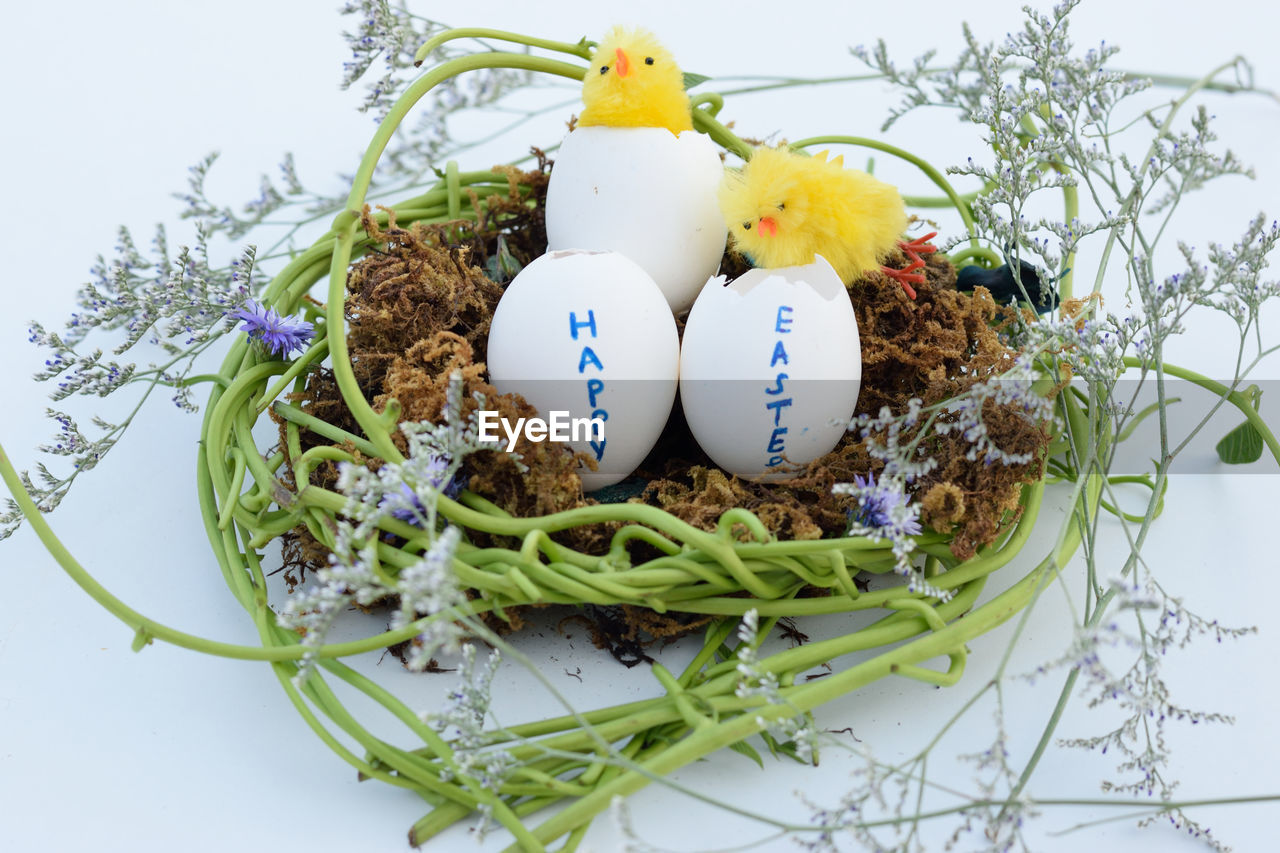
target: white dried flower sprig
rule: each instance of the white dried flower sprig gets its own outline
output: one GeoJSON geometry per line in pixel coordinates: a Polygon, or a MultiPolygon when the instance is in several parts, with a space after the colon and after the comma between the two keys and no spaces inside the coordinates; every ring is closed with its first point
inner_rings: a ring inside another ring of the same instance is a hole
{"type": "MultiPolygon", "coordinates": [[[[404,2],[391,3],[386,0],[355,0],[345,4],[340,12],[354,18],[357,25],[354,32],[345,32],[344,37],[351,50],[351,59],[344,63],[341,87],[346,90],[365,77],[381,59],[382,75],[366,84],[366,97],[359,110],[373,114],[375,121],[381,121],[396,97],[416,71],[415,54],[424,42],[448,28],[438,21],[412,13],[404,2]]],[[[463,80],[453,79],[444,81],[427,95],[429,99],[422,110],[424,124],[416,130],[433,155],[440,152],[436,149],[449,141],[445,118],[458,110],[492,104],[509,92],[530,83],[530,72],[508,69],[482,69],[463,80]]],[[[468,54],[465,50],[442,45],[432,59],[437,61],[468,54]]],[[[435,163],[434,157],[425,157],[424,162],[435,163]]]]}
{"type": "MultiPolygon", "coordinates": [[[[743,616],[738,627],[737,665],[738,681],[735,691],[737,698],[760,697],[770,705],[787,706],[787,701],[782,694],[776,674],[761,667],[758,654],[760,639],[757,609],[750,609],[743,616]]],[[[810,717],[796,710],[792,715],[768,719],[757,717],[757,723],[763,727],[765,733],[779,744],[791,746],[797,759],[803,762],[812,762],[817,744],[817,733],[811,723],[810,717]]]]}
{"type": "Polygon", "coordinates": [[[1025,26],[1008,34],[1003,42],[983,44],[965,27],[966,49],[946,68],[930,68],[931,53],[903,71],[890,62],[882,41],[873,52],[857,47],[854,54],[902,89],[904,103],[890,114],[885,127],[919,106],[938,106],[959,110],[961,118],[985,129],[995,155],[989,166],[972,159],[947,171],[989,182],[995,190],[976,199],[972,213],[983,235],[1004,251],[1010,262],[1037,260],[1045,281],[1068,273],[1067,259],[1084,238],[1099,233],[1117,241],[1129,257],[1148,251],[1131,230],[1145,214],[1166,214],[1155,236],[1157,240],[1179,199],[1221,176],[1251,174],[1230,151],[1218,153],[1210,147],[1215,140],[1207,111],[1198,109],[1189,131],[1176,131],[1161,121],[1172,112],[1167,106],[1144,113],[1155,133],[1146,157],[1134,158],[1113,142],[1132,120],[1120,106],[1150,86],[1150,81],[1117,71],[1107,65],[1119,47],[1105,43],[1079,54],[1072,52],[1068,17],[1080,0],[1065,0],[1045,15],[1027,6],[1025,26]],[[1091,223],[1078,218],[1065,222],[1027,216],[1037,192],[1075,186],[1096,208],[1099,218],[1091,223]]]}
{"type": "Polygon", "coordinates": [[[211,236],[221,234],[232,240],[237,240],[265,223],[272,214],[292,204],[315,204],[320,197],[305,189],[298,176],[292,153],[286,153],[278,167],[283,188],[278,188],[268,175],[261,175],[259,182],[259,192],[256,197],[239,205],[239,213],[233,206],[214,202],[207,195],[205,185],[209,175],[219,156],[219,152],[212,152],[188,168],[187,191],[172,194],[184,204],[179,215],[183,218],[195,220],[197,227],[211,236]]]}
{"type": "MultiPolygon", "coordinates": [[[[281,626],[304,633],[303,644],[313,650],[323,644],[338,615],[354,604],[364,607],[387,600],[399,603],[391,618],[391,630],[403,629],[429,616],[406,650],[405,665],[414,670],[426,669],[433,656],[443,651],[456,651],[467,630],[459,623],[467,596],[458,583],[451,563],[461,540],[461,531],[451,524],[439,529],[437,510],[440,494],[456,494],[456,477],[466,457],[475,451],[498,449],[499,443],[481,439],[476,413],[463,417],[463,379],[457,370],[451,375],[441,422],[405,422],[400,427],[409,451],[403,461],[385,464],[376,471],[355,463],[340,463],[337,488],[348,497],[341,516],[337,521],[329,565],[317,572],[314,582],[305,590],[291,597],[277,617],[281,626]],[[430,544],[416,561],[395,573],[379,561],[376,546],[389,520],[405,522],[420,527],[430,544]]],[[[294,679],[304,681],[316,662],[313,653],[304,658],[294,679]]],[[[483,397],[476,397],[483,409],[483,397]]]]}
{"type": "Polygon", "coordinates": [[[1122,774],[1136,773],[1136,779],[1103,782],[1103,790],[1169,799],[1178,783],[1167,775],[1170,757],[1165,733],[1172,723],[1232,723],[1231,716],[1184,707],[1174,702],[1162,675],[1163,660],[1170,649],[1184,647],[1197,636],[1212,636],[1218,643],[1256,633],[1255,629],[1228,628],[1213,620],[1205,620],[1188,610],[1182,600],[1168,596],[1151,576],[1142,584],[1119,578],[1113,579],[1115,617],[1077,628],[1072,646],[1060,659],[1041,666],[1024,677],[1033,679],[1060,667],[1078,671],[1084,683],[1083,693],[1090,707],[1113,705],[1127,714],[1119,725],[1102,735],[1061,740],[1063,745],[1095,750],[1103,754],[1114,749],[1124,758],[1116,769],[1122,774]],[[1127,628],[1120,618],[1128,612],[1132,624],[1127,628]]]}
{"type": "Polygon", "coordinates": [[[948,601],[953,593],[933,586],[911,560],[915,547],[914,537],[922,532],[919,521],[920,507],[909,499],[908,485],[933,470],[939,462],[926,451],[929,434],[946,435],[959,432],[968,444],[967,459],[988,464],[1018,465],[1033,462],[1032,454],[1007,452],[991,440],[984,417],[987,403],[1015,413],[1033,424],[1048,424],[1053,416],[1052,403],[1036,389],[1037,371],[1032,357],[1025,353],[1013,358],[1003,374],[975,383],[964,392],[942,403],[927,408],[919,398],[909,399],[905,413],[896,414],[884,406],[876,417],[860,414],[849,427],[858,431],[870,455],[884,464],[880,476],[855,477],[855,482],[833,485],[833,493],[853,497],[859,506],[850,513],[849,535],[890,541],[898,573],[908,580],[908,591],[948,601]]]}
{"type": "Polygon", "coordinates": [[[423,715],[423,719],[449,738],[456,770],[444,770],[441,775],[443,781],[450,781],[459,775],[467,777],[489,791],[497,791],[516,764],[514,757],[506,750],[493,746],[494,737],[484,728],[492,700],[492,685],[502,655],[496,650],[491,651],[482,669],[477,669],[475,645],[468,642],[462,646],[458,675],[458,685],[450,691],[441,710],[423,715]]]}
{"type": "MultiPolygon", "coordinates": [[[[929,433],[943,434],[960,433],[971,446],[966,455],[971,460],[1012,465],[1033,461],[1029,455],[1008,452],[991,441],[984,418],[985,404],[990,402],[1035,424],[1047,424],[1053,416],[1052,402],[1035,387],[1040,374],[1035,364],[1029,334],[1022,342],[1023,352],[1010,359],[1003,373],[975,383],[963,392],[941,403],[928,407],[918,398],[908,400],[906,412],[896,413],[884,406],[876,416],[861,414],[851,422],[850,429],[858,432],[872,457],[883,463],[883,476],[892,481],[910,483],[932,471],[939,461],[929,455],[923,440],[929,433]]],[[[1047,327],[1058,331],[1057,346],[1068,347],[1066,340],[1076,341],[1078,331],[1064,324],[1047,327]]],[[[1036,345],[1042,349],[1050,345],[1040,338],[1049,338],[1036,323],[1030,329],[1037,334],[1036,345]]]]}
{"type": "MultiPolygon", "coordinates": [[[[461,538],[460,530],[451,524],[433,542],[420,560],[400,572],[397,585],[400,603],[391,620],[391,630],[397,630],[407,626],[423,615],[445,613],[465,600],[465,594],[460,590],[451,562],[461,538]]],[[[439,651],[455,652],[464,633],[456,621],[438,619],[411,642],[405,656],[405,664],[410,670],[421,671],[427,669],[433,655],[439,651]]]]}
{"type": "MultiPolygon", "coordinates": [[[[100,255],[92,269],[93,278],[76,293],[79,310],[72,314],[61,333],[32,322],[28,340],[47,351],[46,363],[34,378],[57,383],[50,396],[57,402],[73,396],[107,397],[131,386],[141,386],[140,398],[128,414],[114,423],[93,416],[97,437],[91,437],[66,410],[50,408],[46,411],[56,426],[55,437],[40,448],[44,453],[69,459],[71,468],[64,473],[54,472],[41,462],[35,466],[36,476],[23,472],[23,484],[44,513],[57,508],[79,475],[97,466],[113,448],[153,391],[160,386],[172,390],[174,404],[186,411],[197,410],[188,380],[200,355],[222,334],[234,328],[234,314],[259,289],[254,279],[256,251],[250,246],[224,269],[210,262],[207,230],[199,226],[194,247],[182,247],[172,256],[163,227],[156,230],[150,259],[141,253],[128,229],[120,228],[115,256],[110,262],[100,255]],[[160,357],[146,365],[118,359],[143,344],[157,347],[160,357]],[[83,346],[91,334],[123,333],[124,339],[107,351],[83,346]]],[[[21,513],[10,499],[0,517],[0,540],[12,534],[21,522],[21,513]]]]}
{"type": "Polygon", "coordinates": [[[329,564],[316,572],[313,582],[304,590],[290,597],[276,619],[281,626],[301,633],[310,653],[302,659],[293,680],[299,685],[306,680],[316,663],[315,649],[323,645],[337,618],[354,604],[365,608],[397,597],[401,603],[392,616],[392,629],[405,627],[425,617],[436,617],[426,620],[406,651],[406,665],[415,670],[425,670],[433,656],[443,651],[456,651],[466,630],[457,623],[465,615],[456,609],[467,601],[452,570],[452,560],[460,539],[460,531],[452,525],[433,537],[430,545],[417,561],[396,573],[391,573],[378,559],[376,538],[358,540],[353,537],[351,525],[341,521],[329,564]]]}
{"type": "Polygon", "coordinates": [[[932,426],[938,434],[960,433],[970,445],[965,457],[972,462],[980,460],[985,464],[1025,465],[1034,460],[1031,453],[1016,454],[1006,451],[991,441],[984,418],[985,407],[987,403],[1017,414],[1035,425],[1049,422],[1053,414],[1052,402],[1036,390],[1034,384],[1038,378],[1032,357],[1023,352],[1015,358],[1011,368],[999,376],[976,383],[963,394],[942,406],[947,417],[936,420],[932,426]]]}
{"type": "MultiPolygon", "coordinates": [[[[448,154],[464,147],[450,132],[450,118],[462,112],[495,106],[511,92],[527,88],[534,82],[532,72],[504,68],[479,69],[461,77],[452,77],[433,87],[415,109],[416,121],[406,126],[384,153],[380,163],[384,184],[402,187],[431,178],[448,154]]],[[[405,2],[390,3],[386,0],[352,0],[341,11],[359,22],[355,31],[344,33],[353,58],[344,64],[343,89],[369,76],[377,64],[382,74],[365,84],[365,99],[360,109],[371,114],[375,121],[381,121],[402,89],[419,72],[415,65],[415,53],[427,40],[448,28],[438,21],[411,13],[405,2]]],[[[438,47],[430,60],[436,64],[470,53],[476,44],[488,49],[482,41],[473,41],[466,49],[447,44],[438,47]]],[[[321,206],[331,206],[342,199],[321,200],[321,206]]]]}
{"type": "Polygon", "coordinates": [[[849,428],[858,432],[871,456],[884,464],[882,476],[894,481],[909,483],[929,473],[938,465],[938,460],[929,455],[918,439],[919,433],[904,443],[904,430],[909,435],[920,425],[924,414],[923,403],[919,398],[912,398],[907,402],[907,411],[896,414],[886,406],[874,418],[868,414],[858,415],[851,423],[849,428]]]}

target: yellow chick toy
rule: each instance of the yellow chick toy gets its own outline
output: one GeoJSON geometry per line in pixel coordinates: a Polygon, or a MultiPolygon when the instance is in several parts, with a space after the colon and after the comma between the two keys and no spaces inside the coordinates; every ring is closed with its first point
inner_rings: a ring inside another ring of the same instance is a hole
{"type": "Polygon", "coordinates": [[[683,85],[683,74],[670,53],[648,31],[615,26],[598,46],[593,56],[594,67],[588,70],[584,83],[582,96],[585,107],[578,119],[578,126],[641,127],[663,127],[676,134],[692,128],[689,100],[683,85]]]}
{"type": "Polygon", "coordinates": [[[863,273],[878,269],[898,281],[912,300],[917,296],[910,283],[924,283],[924,276],[915,272],[926,265],[918,253],[937,251],[928,241],[934,233],[905,244],[900,239],[909,221],[898,189],[859,170],[844,168],[842,157],[828,159],[826,151],[811,157],[782,148],[758,148],[740,172],[727,171],[718,196],[734,246],[759,267],[774,268],[813,263],[815,254],[826,258],[846,285],[863,273]],[[903,249],[912,263],[904,269],[890,269],[882,263],[895,249],[903,249]]]}

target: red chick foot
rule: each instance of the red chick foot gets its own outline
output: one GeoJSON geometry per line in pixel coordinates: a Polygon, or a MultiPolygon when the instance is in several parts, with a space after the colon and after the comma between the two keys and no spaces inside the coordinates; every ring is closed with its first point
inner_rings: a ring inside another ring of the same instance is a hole
{"type": "Polygon", "coordinates": [[[921,258],[921,254],[929,254],[937,251],[937,247],[928,242],[938,232],[933,232],[908,242],[899,241],[898,246],[909,259],[909,263],[905,268],[896,269],[885,266],[881,267],[882,272],[900,283],[909,298],[913,300],[917,299],[917,294],[911,284],[923,284],[926,280],[924,274],[915,271],[925,268],[925,261],[921,258]]]}

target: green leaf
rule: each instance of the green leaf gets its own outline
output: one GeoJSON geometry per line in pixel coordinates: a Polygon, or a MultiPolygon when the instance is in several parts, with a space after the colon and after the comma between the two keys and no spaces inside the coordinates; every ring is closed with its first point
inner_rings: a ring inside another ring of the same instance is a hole
{"type": "Polygon", "coordinates": [[[779,755],[780,745],[776,738],[770,735],[768,731],[762,731],[758,734],[768,748],[772,757],[776,759],[779,755]]]}
{"type": "Polygon", "coordinates": [[[708,76],[689,72],[683,72],[683,85],[686,90],[690,89],[706,81],[712,79],[708,76]]]}
{"type": "Polygon", "coordinates": [[[730,745],[730,749],[741,754],[746,756],[756,762],[763,771],[764,767],[762,758],[756,750],[744,741],[739,741],[730,745]]]}
{"type": "Polygon", "coordinates": [[[504,236],[500,234],[497,241],[497,250],[487,261],[485,267],[486,275],[496,283],[503,284],[513,279],[522,269],[522,265],[510,252],[504,236]]]}
{"type": "Polygon", "coordinates": [[[1260,460],[1264,447],[1263,438],[1252,424],[1246,420],[1221,439],[1216,446],[1217,455],[1225,464],[1247,464],[1260,460]]]}

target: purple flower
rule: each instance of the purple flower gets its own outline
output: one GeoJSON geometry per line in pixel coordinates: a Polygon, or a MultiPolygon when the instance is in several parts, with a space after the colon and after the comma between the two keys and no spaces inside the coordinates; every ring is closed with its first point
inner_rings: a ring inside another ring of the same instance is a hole
{"type": "Polygon", "coordinates": [[[383,508],[389,508],[392,517],[410,524],[420,525],[420,519],[426,517],[426,510],[416,492],[406,483],[401,483],[398,492],[384,496],[379,505],[383,508]]]}
{"type": "Polygon", "coordinates": [[[911,498],[894,486],[876,483],[874,474],[868,474],[866,478],[855,475],[854,487],[848,491],[857,497],[859,508],[850,512],[851,521],[862,529],[876,531],[887,538],[921,534],[921,528],[916,514],[906,510],[911,498]]]}
{"type": "MultiPolygon", "coordinates": [[[[427,512],[416,490],[407,483],[401,481],[398,490],[390,492],[383,497],[379,504],[380,508],[387,509],[392,517],[410,524],[420,525],[427,516],[427,512]]],[[[433,454],[428,460],[424,472],[423,484],[438,490],[449,498],[455,498],[461,489],[462,483],[457,476],[442,484],[450,464],[442,457],[433,454]]]]}
{"type": "Polygon", "coordinates": [[[252,299],[248,299],[243,307],[234,312],[234,316],[244,321],[240,329],[248,333],[249,337],[260,342],[268,352],[284,357],[295,350],[303,352],[314,335],[314,328],[312,324],[294,316],[282,317],[275,309],[262,306],[252,299]]]}

